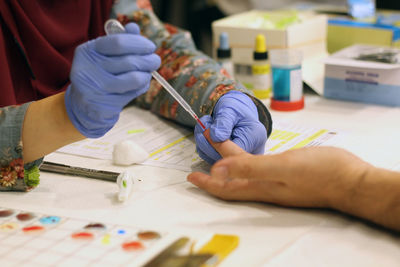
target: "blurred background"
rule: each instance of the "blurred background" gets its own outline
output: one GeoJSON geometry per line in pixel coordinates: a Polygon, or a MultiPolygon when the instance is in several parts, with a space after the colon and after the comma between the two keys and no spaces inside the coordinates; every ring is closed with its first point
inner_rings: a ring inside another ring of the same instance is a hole
{"type": "MultiPolygon", "coordinates": [[[[308,3],[331,5],[344,9],[346,8],[347,0],[321,0],[307,1],[285,0],[195,0],[151,0],[155,12],[161,20],[179,27],[190,31],[198,48],[208,55],[212,56],[212,40],[211,23],[215,20],[222,18],[228,15],[239,13],[247,10],[258,9],[271,10],[301,3],[305,5],[308,3]]],[[[400,10],[400,0],[376,0],[376,5],[377,9],[385,9],[400,10]]]]}

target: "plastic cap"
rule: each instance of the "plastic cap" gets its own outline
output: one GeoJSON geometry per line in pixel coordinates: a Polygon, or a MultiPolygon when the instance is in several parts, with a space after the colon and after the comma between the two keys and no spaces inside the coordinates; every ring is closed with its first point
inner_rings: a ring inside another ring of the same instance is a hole
{"type": "Polygon", "coordinates": [[[267,51],[266,49],[265,36],[263,34],[259,34],[256,36],[255,51],[255,52],[260,53],[265,53],[267,51]]]}
{"type": "Polygon", "coordinates": [[[282,101],[276,100],[273,98],[271,98],[271,103],[270,105],[271,109],[279,111],[292,111],[299,110],[304,108],[304,97],[303,97],[298,101],[282,101]]]}
{"type": "Polygon", "coordinates": [[[227,33],[226,32],[222,32],[219,37],[219,49],[224,50],[226,50],[230,49],[229,44],[229,37],[227,33]]]}

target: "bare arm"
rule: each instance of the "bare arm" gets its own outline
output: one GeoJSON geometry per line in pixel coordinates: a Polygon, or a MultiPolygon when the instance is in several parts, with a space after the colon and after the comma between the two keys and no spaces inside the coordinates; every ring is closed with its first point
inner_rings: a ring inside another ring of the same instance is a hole
{"type": "Polygon", "coordinates": [[[333,202],[336,209],[371,221],[396,230],[400,231],[400,173],[379,168],[371,167],[358,181],[352,189],[348,193],[348,197],[344,199],[337,199],[333,202]]]}
{"type": "Polygon", "coordinates": [[[72,124],[66,112],[64,100],[64,93],[59,93],[59,94],[34,102],[27,109],[23,125],[22,135],[23,149],[23,158],[25,163],[28,163],[40,158],[50,153],[67,144],[81,140],[85,138],[72,124]]]}
{"type": "Polygon", "coordinates": [[[228,200],[259,201],[292,207],[319,207],[335,209],[376,223],[392,229],[400,231],[400,174],[395,172],[377,168],[367,163],[350,153],[342,149],[330,147],[317,147],[294,150],[274,155],[253,156],[245,153],[238,154],[236,144],[230,143],[223,146],[215,147],[222,155],[229,155],[232,151],[235,156],[227,157],[215,164],[211,171],[211,176],[199,172],[190,174],[188,180],[199,187],[220,198],[228,200]]]}

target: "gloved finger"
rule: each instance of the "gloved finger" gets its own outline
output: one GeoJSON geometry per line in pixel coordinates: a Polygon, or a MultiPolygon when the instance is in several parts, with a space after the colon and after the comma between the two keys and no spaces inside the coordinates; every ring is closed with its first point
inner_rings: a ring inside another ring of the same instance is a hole
{"type": "Polygon", "coordinates": [[[234,127],[237,123],[238,122],[238,118],[235,113],[232,109],[233,108],[226,108],[225,107],[224,112],[216,113],[213,117],[214,121],[211,125],[210,128],[210,135],[211,139],[215,142],[221,142],[226,140],[230,138],[234,127]]]}
{"type": "Polygon", "coordinates": [[[244,150],[249,153],[256,154],[264,154],[266,140],[267,136],[265,128],[262,124],[258,122],[259,123],[253,123],[252,125],[248,125],[244,127],[236,127],[233,132],[232,137],[232,141],[244,150]]]}
{"type": "MultiPolygon", "coordinates": [[[[133,90],[120,94],[113,94],[113,93],[105,95],[92,95],[92,101],[94,101],[97,106],[102,106],[113,107],[114,109],[114,113],[126,105],[134,99],[143,94],[147,91],[147,90],[146,86],[142,88],[137,90],[133,90]]],[[[103,110],[105,114],[106,114],[106,110],[103,110]]]]}
{"type": "Polygon", "coordinates": [[[103,55],[108,56],[113,56],[133,54],[150,54],[155,52],[156,47],[154,43],[148,39],[140,35],[134,34],[113,34],[111,35],[98,37],[93,43],[93,49],[97,52],[103,55]]]}
{"type": "MultiPolygon", "coordinates": [[[[212,117],[209,115],[205,115],[201,117],[200,120],[206,128],[209,128],[213,121],[212,117]]],[[[203,129],[198,125],[200,124],[196,124],[195,127],[194,132],[195,136],[197,134],[203,134],[203,129]]]]}
{"type": "Polygon", "coordinates": [[[113,77],[107,80],[106,84],[104,84],[106,90],[111,93],[120,94],[133,90],[139,90],[145,88],[146,92],[150,84],[151,79],[152,75],[148,72],[134,71],[129,72],[113,76],[113,77]]]}
{"type": "Polygon", "coordinates": [[[133,22],[126,24],[125,27],[125,31],[126,33],[135,34],[140,34],[140,30],[139,26],[135,23],[131,23],[133,22]]]}
{"type": "Polygon", "coordinates": [[[201,155],[201,153],[207,155],[207,157],[213,159],[211,160],[215,161],[221,158],[221,157],[217,151],[213,148],[202,134],[200,134],[195,136],[196,142],[196,149],[199,153],[200,157],[201,155]]]}
{"type": "MultiPolygon", "coordinates": [[[[199,154],[199,156],[211,164],[212,164],[217,160],[221,158],[219,154],[211,145],[207,140],[203,134],[203,130],[200,126],[196,124],[194,133],[196,144],[196,148],[199,154]]],[[[200,118],[200,119],[207,129],[211,124],[213,120],[211,116],[207,115],[204,116],[200,118]]]]}
{"type": "Polygon", "coordinates": [[[205,154],[204,152],[198,149],[197,152],[200,157],[201,158],[211,165],[212,165],[218,160],[220,159],[218,158],[219,159],[214,159],[205,154]]]}
{"type": "Polygon", "coordinates": [[[132,71],[139,71],[150,72],[158,69],[161,63],[160,57],[156,54],[150,54],[146,55],[133,55],[110,57],[104,57],[104,59],[99,62],[100,66],[105,70],[110,73],[115,74],[119,74],[132,71]]]}
{"type": "MultiPolygon", "coordinates": [[[[95,99],[90,99],[87,106],[80,107],[81,113],[83,113],[78,116],[84,116],[86,117],[85,121],[90,121],[95,124],[99,127],[96,129],[100,129],[109,125],[114,125],[118,119],[119,115],[120,114],[115,112],[115,107],[111,105],[105,105],[101,103],[100,103],[95,99]],[[87,107],[90,105],[92,107],[87,107]]],[[[92,129],[96,131],[95,127],[92,129]]],[[[121,110],[121,108],[118,109],[121,110]]]]}

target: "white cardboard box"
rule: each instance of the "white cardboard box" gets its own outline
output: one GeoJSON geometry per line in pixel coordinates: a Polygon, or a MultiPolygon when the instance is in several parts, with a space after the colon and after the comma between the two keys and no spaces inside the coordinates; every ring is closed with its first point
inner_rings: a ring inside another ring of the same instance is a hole
{"type": "Polygon", "coordinates": [[[324,96],[329,98],[391,106],[400,106],[400,49],[387,48],[365,45],[354,45],[339,51],[325,60],[324,96]],[[371,61],[357,60],[355,58],[362,54],[374,53],[382,51],[382,49],[393,52],[397,54],[398,63],[383,63],[371,61]]]}
{"type": "MultiPolygon", "coordinates": [[[[213,52],[215,58],[215,52],[219,44],[219,35],[223,32],[229,33],[229,41],[232,51],[232,63],[239,64],[249,65],[253,64],[253,54],[255,43],[256,34],[265,34],[267,49],[289,49],[291,48],[301,50],[303,54],[303,72],[303,80],[313,88],[319,87],[317,91],[322,92],[322,83],[318,82],[316,86],[315,69],[306,70],[307,66],[313,66],[313,64],[307,64],[308,61],[313,61],[327,55],[326,48],[327,24],[327,16],[317,14],[310,12],[284,11],[263,11],[255,10],[235,15],[213,22],[212,26],[213,34],[213,52]],[[280,18],[289,17],[292,15],[297,16],[298,20],[286,24],[289,26],[277,27],[263,24],[263,17],[267,16],[272,21],[279,21],[280,18]]],[[[316,76],[323,78],[323,73],[316,76]]]]}

